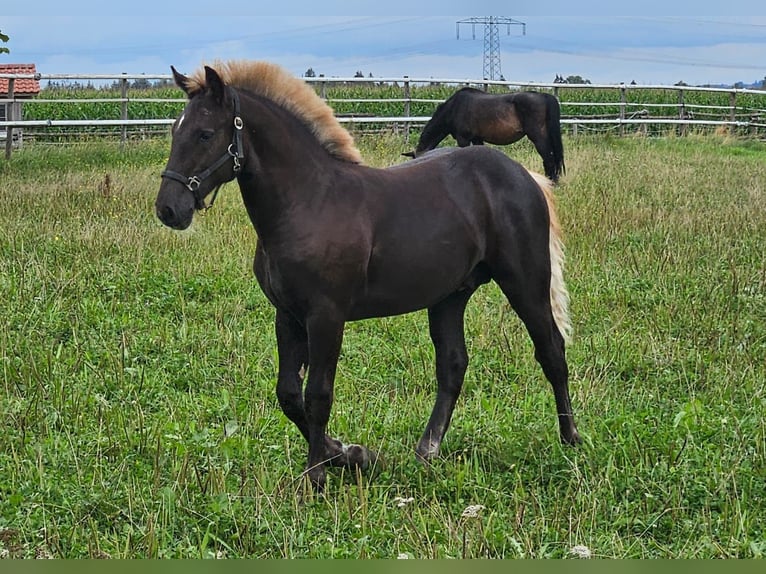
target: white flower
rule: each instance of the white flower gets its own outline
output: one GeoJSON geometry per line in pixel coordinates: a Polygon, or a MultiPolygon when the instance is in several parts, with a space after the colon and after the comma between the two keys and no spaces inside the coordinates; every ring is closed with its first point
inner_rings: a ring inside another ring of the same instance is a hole
{"type": "Polygon", "coordinates": [[[414,498],[412,497],[405,498],[401,497],[396,497],[392,500],[397,504],[397,507],[401,508],[414,501],[414,498]]]}
{"type": "Polygon", "coordinates": [[[581,545],[576,545],[570,550],[570,554],[582,559],[587,559],[591,558],[591,550],[587,546],[581,545]]]}
{"type": "Polygon", "coordinates": [[[398,553],[397,559],[408,559],[411,557],[406,553],[400,553],[399,555],[398,553]]]}
{"type": "Polygon", "coordinates": [[[35,558],[38,559],[53,559],[53,557],[47,549],[43,547],[39,547],[35,549],[35,558]]]}
{"type": "Polygon", "coordinates": [[[476,505],[470,505],[466,507],[463,511],[461,515],[462,518],[475,518],[479,516],[479,514],[486,506],[478,504],[476,505]]]}

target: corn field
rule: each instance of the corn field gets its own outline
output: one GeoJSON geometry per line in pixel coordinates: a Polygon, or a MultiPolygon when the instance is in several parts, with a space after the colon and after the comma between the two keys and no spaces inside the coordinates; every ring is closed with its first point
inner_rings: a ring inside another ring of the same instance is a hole
{"type": "MultiPolygon", "coordinates": [[[[553,93],[560,100],[562,124],[572,133],[582,130],[607,132],[619,129],[621,133],[664,133],[670,131],[684,132],[688,126],[668,125],[669,120],[686,120],[698,131],[712,131],[727,123],[730,132],[737,135],[763,138],[766,133],[766,91],[738,90],[703,91],[673,86],[657,87],[616,86],[611,87],[556,84],[552,85],[518,86],[494,85],[482,86],[495,94],[510,89],[533,89],[553,93]],[[718,122],[718,125],[705,125],[701,122],[718,122]]],[[[461,86],[456,84],[377,81],[347,82],[314,79],[314,88],[332,107],[341,120],[350,123],[352,130],[383,130],[392,128],[392,121],[374,122],[374,118],[402,118],[401,125],[416,128],[431,116],[437,105],[455,92],[461,86]],[[405,118],[420,118],[420,121],[405,121],[405,118]]],[[[37,99],[24,102],[23,119],[48,121],[87,120],[132,120],[167,119],[169,124],[184,108],[184,94],[178,88],[166,86],[131,90],[124,96],[120,89],[72,88],[46,88],[37,99]]],[[[108,136],[136,139],[168,134],[168,126],[106,126],[90,125],[25,128],[25,138],[48,142],[108,136]]]]}

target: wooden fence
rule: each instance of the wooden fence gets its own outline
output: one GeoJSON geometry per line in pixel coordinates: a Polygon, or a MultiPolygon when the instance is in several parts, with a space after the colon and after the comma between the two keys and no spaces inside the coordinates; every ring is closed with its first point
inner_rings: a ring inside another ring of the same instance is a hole
{"type": "MultiPolygon", "coordinates": [[[[619,84],[568,84],[438,78],[410,78],[405,76],[381,78],[342,78],[326,77],[306,78],[336,111],[339,121],[351,125],[352,129],[393,129],[410,131],[423,125],[438,104],[461,86],[470,85],[494,92],[525,90],[548,91],[559,99],[562,111],[561,124],[574,135],[587,131],[612,131],[620,135],[630,132],[651,133],[673,130],[682,135],[693,129],[725,129],[738,135],[761,138],[766,137],[766,90],[682,86],[619,84]]],[[[99,85],[119,85],[118,91],[98,90],[103,97],[83,99],[74,89],[69,97],[47,98],[45,89],[34,100],[17,98],[13,92],[0,96],[0,107],[21,104],[25,107],[24,118],[11,120],[0,112],[0,140],[5,140],[5,157],[9,158],[15,142],[20,142],[17,130],[25,130],[26,140],[67,140],[84,135],[117,137],[122,143],[131,138],[165,134],[186,101],[179,89],[173,97],[161,97],[161,90],[133,88],[138,83],[173,79],[170,75],[138,75],[0,74],[9,79],[33,78],[54,83],[90,82],[99,85]],[[113,110],[112,117],[52,118],[33,113],[35,106],[93,105],[99,103],[109,104],[113,110]],[[169,104],[168,112],[146,117],[135,110],[158,104],[169,104]]]]}

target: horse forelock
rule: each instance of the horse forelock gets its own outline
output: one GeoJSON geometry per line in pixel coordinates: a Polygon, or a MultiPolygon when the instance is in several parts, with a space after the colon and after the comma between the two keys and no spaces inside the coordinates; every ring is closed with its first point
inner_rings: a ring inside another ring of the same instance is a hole
{"type": "MultiPolygon", "coordinates": [[[[216,61],[210,65],[227,85],[248,90],[270,100],[291,112],[305,123],[326,150],[337,158],[354,163],[362,163],[362,158],[350,133],[340,125],[332,109],[314,90],[308,83],[292,75],[283,68],[270,62],[241,60],[224,62],[216,61]]],[[[188,77],[187,86],[192,92],[203,89],[205,85],[205,74],[203,66],[188,77]]]]}

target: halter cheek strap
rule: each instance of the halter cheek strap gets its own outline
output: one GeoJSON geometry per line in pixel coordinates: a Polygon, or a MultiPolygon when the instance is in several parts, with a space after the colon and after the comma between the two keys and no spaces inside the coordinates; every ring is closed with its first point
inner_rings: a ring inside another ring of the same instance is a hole
{"type": "Polygon", "coordinates": [[[195,208],[203,213],[212,207],[222,183],[215,187],[212,198],[209,204],[205,206],[204,197],[199,191],[201,183],[227,162],[231,158],[233,162],[233,177],[226,181],[234,179],[241,171],[241,163],[244,156],[242,141],[243,122],[240,113],[240,102],[237,92],[229,86],[227,89],[234,103],[234,130],[231,143],[223,155],[209,167],[197,175],[187,176],[171,170],[164,170],[160,176],[177,181],[185,185],[194,196],[195,200],[195,208]]]}

